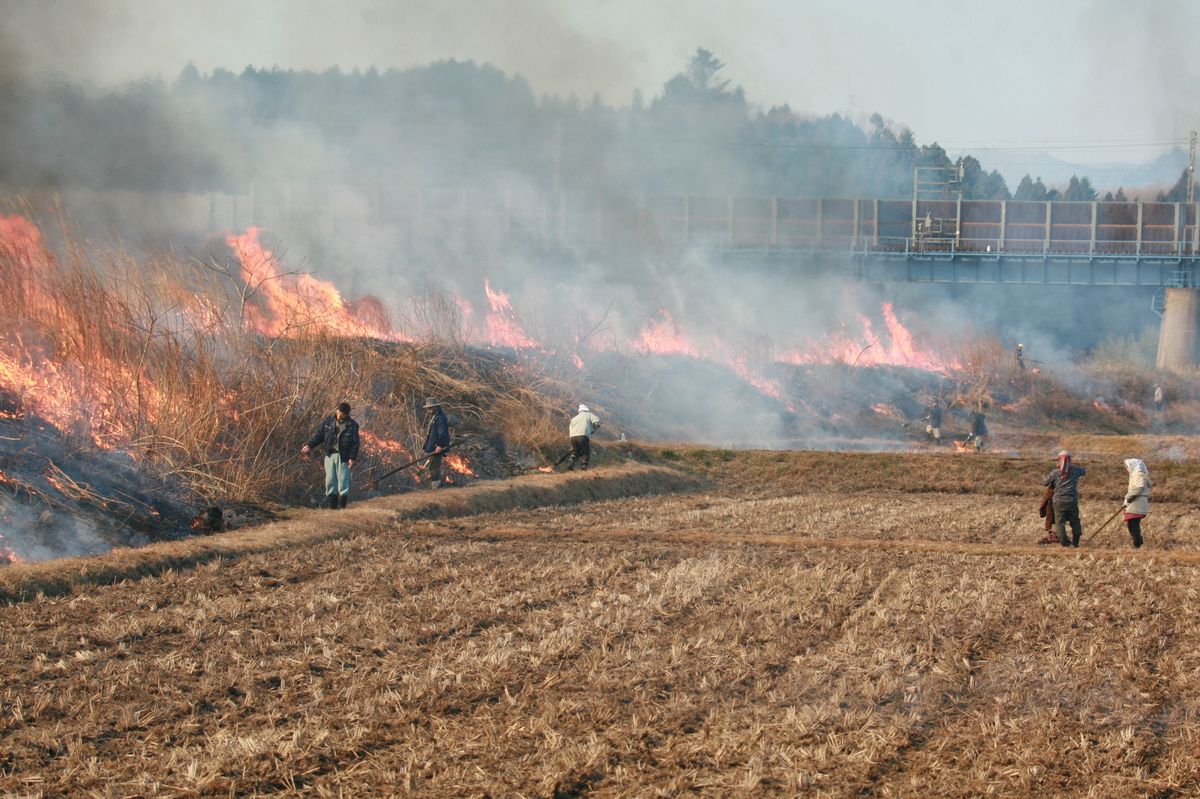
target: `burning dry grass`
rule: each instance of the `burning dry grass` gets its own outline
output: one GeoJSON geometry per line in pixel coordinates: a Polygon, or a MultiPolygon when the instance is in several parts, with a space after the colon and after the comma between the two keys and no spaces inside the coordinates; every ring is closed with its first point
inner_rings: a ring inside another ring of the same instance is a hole
{"type": "Polygon", "coordinates": [[[67,435],[77,447],[121,448],[133,454],[148,472],[177,485],[201,504],[300,500],[299,486],[311,486],[311,465],[298,458],[299,445],[340,400],[350,400],[356,416],[378,440],[397,443],[399,453],[383,448],[365,452],[357,483],[366,485],[401,454],[411,454],[423,431],[418,409],[426,396],[448,397],[464,431],[484,429],[518,450],[537,450],[560,438],[556,409],[566,406],[567,385],[533,363],[519,363],[491,352],[468,349],[450,339],[385,343],[353,335],[348,307],[331,287],[296,273],[244,279],[214,254],[189,262],[167,254],[138,263],[125,251],[84,253],[65,232],[61,256],[44,247],[40,230],[20,217],[0,217],[20,231],[0,237],[0,278],[7,290],[0,297],[0,384],[15,396],[19,419],[46,421],[67,435]],[[299,286],[289,305],[266,290],[288,277],[299,286]],[[270,337],[253,328],[270,316],[270,337]]]}
{"type": "MultiPolygon", "coordinates": [[[[274,545],[125,583],[0,608],[0,790],[37,795],[172,794],[667,795],[982,796],[1189,796],[1200,790],[1200,618],[1194,530],[1182,529],[1175,554],[1150,532],[1150,551],[1021,547],[1010,514],[1033,516],[1036,486],[1022,498],[973,482],[965,493],[936,487],[911,496],[898,489],[926,464],[909,456],[890,456],[896,467],[858,455],[827,456],[825,474],[874,473],[875,488],[801,490],[825,479],[799,454],[790,465],[771,453],[727,456],[709,451],[696,457],[721,491],[518,511],[529,501],[474,500],[483,487],[451,495],[471,515],[402,522],[434,511],[390,497],[338,514],[305,513],[284,524],[338,524],[306,537],[281,534],[274,545]],[[765,466],[796,468],[765,491],[744,490],[765,466]],[[816,529],[832,518],[857,538],[832,539],[816,529]],[[922,517],[956,526],[963,538],[918,523],[922,517]]],[[[540,503],[603,495],[608,480],[662,481],[654,469],[631,467],[618,473],[529,478],[540,503]]],[[[1009,470],[1041,472],[1043,463],[971,458],[974,477],[1006,481],[1009,470]]]]}

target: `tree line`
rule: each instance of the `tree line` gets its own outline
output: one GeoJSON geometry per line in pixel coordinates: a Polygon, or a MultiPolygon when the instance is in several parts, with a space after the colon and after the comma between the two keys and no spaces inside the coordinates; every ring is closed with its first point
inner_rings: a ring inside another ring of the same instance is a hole
{"type": "Polygon", "coordinates": [[[0,87],[0,183],[23,186],[85,186],[150,190],[243,192],[256,182],[379,184],[388,188],[526,186],[538,191],[887,198],[912,196],[914,167],[960,167],[965,199],[1091,200],[1097,195],[1088,177],[1075,178],[1061,191],[1027,175],[1012,193],[1001,175],[969,155],[955,163],[939,144],[918,144],[914,132],[874,114],[864,126],[838,114],[806,118],[785,105],[762,110],[721,75],[725,65],[710,51],[699,49],[649,102],[636,91],[628,105],[613,107],[595,98],[536,96],[526,80],[471,61],[444,61],[405,70],[343,72],[335,67],[322,72],[247,68],[238,74],[220,68],[205,75],[189,64],[173,82],[146,81],[100,95],[68,85],[12,81],[0,87]]]}

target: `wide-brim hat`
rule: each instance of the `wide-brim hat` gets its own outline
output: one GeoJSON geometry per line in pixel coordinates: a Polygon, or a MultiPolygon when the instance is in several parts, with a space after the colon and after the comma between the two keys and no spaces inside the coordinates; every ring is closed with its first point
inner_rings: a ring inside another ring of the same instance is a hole
{"type": "Polygon", "coordinates": [[[423,406],[423,409],[427,409],[435,407],[440,407],[442,403],[436,398],[432,397],[427,397],[423,406]]]}

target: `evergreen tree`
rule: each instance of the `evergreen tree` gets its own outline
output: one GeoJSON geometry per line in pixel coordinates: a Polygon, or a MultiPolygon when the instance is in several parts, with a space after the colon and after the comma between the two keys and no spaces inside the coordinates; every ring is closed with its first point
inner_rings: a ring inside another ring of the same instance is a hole
{"type": "Polygon", "coordinates": [[[1187,196],[1188,169],[1186,167],[1182,172],[1179,178],[1172,188],[1167,192],[1159,192],[1156,199],[1160,202],[1186,202],[1187,196]]]}
{"type": "Polygon", "coordinates": [[[1037,201],[1044,201],[1050,198],[1049,193],[1040,176],[1034,181],[1027,173],[1019,183],[1017,190],[1013,197],[1014,200],[1037,201]]]}

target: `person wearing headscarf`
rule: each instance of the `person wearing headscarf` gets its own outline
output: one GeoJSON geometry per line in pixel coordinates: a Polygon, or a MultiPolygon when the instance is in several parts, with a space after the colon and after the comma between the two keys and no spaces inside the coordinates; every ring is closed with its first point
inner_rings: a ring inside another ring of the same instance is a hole
{"type": "Polygon", "coordinates": [[[577,459],[581,464],[581,470],[587,470],[590,459],[590,437],[601,423],[598,417],[591,413],[587,405],[580,404],[576,415],[569,422],[569,439],[572,449],[567,469],[573,471],[577,459]]]}
{"type": "Polygon", "coordinates": [[[1063,450],[1057,455],[1058,467],[1049,473],[1043,481],[1042,485],[1053,489],[1051,501],[1055,518],[1055,527],[1059,542],[1063,546],[1071,546],[1078,547],[1082,534],[1082,528],[1079,511],[1078,479],[1086,474],[1086,468],[1072,464],[1072,457],[1069,451],[1063,450]],[[1069,541],[1066,534],[1066,526],[1069,521],[1072,531],[1072,537],[1069,541]]]}
{"type": "Polygon", "coordinates": [[[1135,548],[1139,548],[1144,544],[1141,532],[1141,521],[1149,512],[1149,494],[1152,484],[1146,464],[1141,459],[1129,458],[1124,461],[1129,475],[1129,479],[1124,500],[1124,518],[1135,548]]]}

